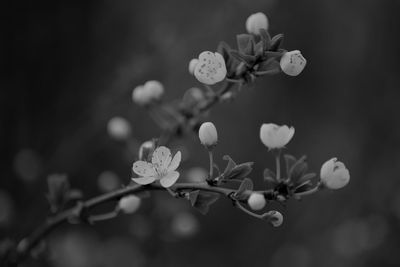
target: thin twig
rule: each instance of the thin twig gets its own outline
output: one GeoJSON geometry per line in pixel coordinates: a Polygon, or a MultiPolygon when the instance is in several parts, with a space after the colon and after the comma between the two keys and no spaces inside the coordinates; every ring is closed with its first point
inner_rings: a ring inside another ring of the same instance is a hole
{"type": "MultiPolygon", "coordinates": [[[[75,206],[47,219],[44,224],[39,227],[30,235],[20,241],[17,247],[16,253],[9,263],[10,266],[16,266],[28,256],[30,251],[54,229],[64,223],[72,219],[84,221],[91,217],[85,218],[84,216],[89,210],[102,204],[107,202],[119,200],[122,197],[134,193],[145,191],[150,191],[165,190],[165,188],[157,184],[143,186],[137,185],[130,186],[108,193],[95,197],[84,202],[80,202],[75,206]]],[[[170,190],[178,192],[184,190],[200,190],[218,193],[227,197],[228,197],[237,190],[210,186],[206,183],[178,183],[170,187],[170,190]]]]}

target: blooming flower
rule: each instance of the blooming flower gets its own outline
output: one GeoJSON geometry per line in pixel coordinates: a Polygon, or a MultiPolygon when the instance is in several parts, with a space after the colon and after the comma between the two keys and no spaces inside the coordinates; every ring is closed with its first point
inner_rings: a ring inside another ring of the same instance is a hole
{"type": "Polygon", "coordinates": [[[118,205],[118,206],[123,212],[128,214],[133,213],[139,208],[141,203],[141,199],[138,197],[134,195],[127,195],[129,196],[122,197],[119,202],[118,205]]]}
{"type": "Polygon", "coordinates": [[[131,132],[131,127],[128,121],[125,119],[121,117],[113,117],[113,118],[109,120],[107,126],[107,130],[110,136],[118,140],[123,140],[129,137],[129,136],[131,132]]]}
{"type": "Polygon", "coordinates": [[[193,58],[189,63],[188,69],[190,74],[192,74],[193,76],[196,67],[199,61],[197,58],[193,58]]]}
{"type": "Polygon", "coordinates": [[[283,72],[288,75],[291,76],[296,76],[300,74],[303,70],[305,67],[307,62],[305,58],[304,58],[299,50],[293,50],[295,51],[286,52],[282,57],[280,61],[280,66],[283,72]]]}
{"type": "Polygon", "coordinates": [[[266,200],[264,196],[265,195],[263,195],[259,193],[252,193],[248,199],[248,204],[251,209],[256,210],[260,210],[264,208],[266,204],[266,200]]]}
{"type": "Polygon", "coordinates": [[[269,149],[280,148],[284,147],[292,138],[296,130],[292,127],[289,128],[289,127],[285,125],[281,126],[271,123],[267,123],[269,124],[263,124],[260,129],[260,138],[263,144],[269,148],[269,149]]]}
{"type": "Polygon", "coordinates": [[[263,29],[268,30],[268,27],[269,25],[267,16],[263,13],[262,12],[258,12],[249,16],[246,21],[246,29],[248,33],[257,35],[260,33],[260,29],[263,29]]]}
{"type": "Polygon", "coordinates": [[[199,129],[199,138],[202,144],[207,147],[210,148],[216,145],[216,144],[218,140],[218,136],[217,131],[215,125],[211,122],[206,122],[202,124],[199,129]]]}
{"type": "Polygon", "coordinates": [[[199,61],[194,70],[194,74],[198,81],[208,85],[212,85],[221,81],[225,79],[227,71],[224,59],[221,54],[216,52],[214,53],[209,51],[205,51],[200,54],[198,60],[199,61]]]}
{"type": "Polygon", "coordinates": [[[321,168],[320,175],[322,183],[328,188],[331,189],[339,189],[347,185],[350,179],[350,175],[348,170],[342,162],[338,161],[337,162],[337,158],[332,158],[324,163],[321,168]]]}
{"type": "Polygon", "coordinates": [[[152,183],[159,180],[163,187],[167,188],[173,185],[178,179],[180,174],[176,170],[180,164],[181,158],[181,153],[179,150],[172,159],[171,151],[166,147],[160,145],[153,153],[151,163],[146,161],[136,161],[133,165],[132,169],[134,173],[140,176],[139,178],[132,178],[132,180],[139,184],[144,185],[152,183]]]}
{"type": "Polygon", "coordinates": [[[147,81],[144,85],[140,85],[135,88],[132,93],[132,98],[134,102],[140,105],[146,105],[153,101],[160,99],[164,92],[164,88],[162,84],[158,81],[152,80],[151,81],[147,81]]]}

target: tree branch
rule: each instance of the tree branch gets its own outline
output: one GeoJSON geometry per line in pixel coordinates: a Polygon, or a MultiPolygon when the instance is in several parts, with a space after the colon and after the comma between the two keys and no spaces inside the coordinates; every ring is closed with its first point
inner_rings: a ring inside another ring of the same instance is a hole
{"type": "MultiPolygon", "coordinates": [[[[165,190],[165,188],[157,184],[152,184],[148,185],[133,185],[92,198],[84,202],[79,202],[73,207],[53,216],[48,218],[44,223],[31,234],[21,240],[18,244],[14,255],[11,254],[7,262],[8,266],[18,266],[18,264],[25,260],[31,251],[53,230],[64,223],[73,220],[87,222],[87,212],[91,209],[107,202],[116,201],[125,196],[145,191],[154,191],[165,190]]],[[[173,191],[186,191],[199,190],[217,193],[229,198],[238,190],[233,189],[211,186],[205,182],[203,183],[177,183],[169,188],[173,191]]]]}

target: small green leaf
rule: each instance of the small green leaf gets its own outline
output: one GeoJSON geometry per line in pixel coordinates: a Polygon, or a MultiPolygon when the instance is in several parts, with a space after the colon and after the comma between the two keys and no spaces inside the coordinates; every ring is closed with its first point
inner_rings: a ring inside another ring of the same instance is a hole
{"type": "Polygon", "coordinates": [[[272,69],[274,70],[262,71],[258,71],[254,73],[258,76],[273,75],[280,73],[280,69],[272,69]]]}
{"type": "Polygon", "coordinates": [[[277,51],[280,47],[283,42],[284,36],[283,34],[277,34],[279,35],[275,35],[272,39],[271,42],[271,46],[269,50],[273,51],[277,51]]]}
{"type": "Polygon", "coordinates": [[[252,35],[248,34],[240,34],[236,36],[237,39],[237,43],[239,52],[244,53],[242,54],[252,55],[254,50],[254,40],[252,35]]]}
{"type": "Polygon", "coordinates": [[[229,175],[233,169],[237,165],[229,155],[225,155],[223,156],[223,160],[224,160],[228,161],[227,165],[223,173],[224,178],[225,177],[229,175]]]}
{"type": "Polygon", "coordinates": [[[298,183],[302,183],[306,181],[309,181],[315,177],[316,177],[316,173],[307,173],[305,174],[301,177],[299,178],[298,183]]]}
{"type": "Polygon", "coordinates": [[[274,52],[268,51],[263,54],[268,58],[275,58],[276,60],[280,60],[280,59],[284,53],[285,52],[274,52]]]}
{"type": "Polygon", "coordinates": [[[281,70],[279,62],[274,58],[269,58],[268,60],[261,62],[258,66],[256,74],[260,75],[271,74],[279,73],[281,70]]]}
{"type": "Polygon", "coordinates": [[[253,162],[247,162],[238,165],[233,168],[228,176],[224,177],[227,179],[241,179],[245,177],[249,174],[251,173],[252,169],[253,162]]]}
{"type": "Polygon", "coordinates": [[[192,206],[199,210],[201,213],[205,215],[209,210],[209,206],[211,205],[218,200],[220,194],[209,192],[200,191],[198,194],[196,199],[194,203],[192,206]]]}
{"type": "Polygon", "coordinates": [[[307,180],[309,181],[306,181],[302,183],[295,188],[294,193],[300,193],[308,191],[312,189],[313,188],[312,185],[311,181],[307,180]]]}
{"type": "Polygon", "coordinates": [[[289,154],[286,154],[282,157],[284,157],[286,168],[286,173],[289,177],[289,172],[291,168],[295,163],[297,161],[295,157],[294,156],[289,154]]]}
{"type": "Polygon", "coordinates": [[[260,29],[260,31],[259,31],[263,44],[263,50],[265,51],[269,49],[270,49],[271,45],[271,38],[269,33],[264,29],[260,29]]]}
{"type": "Polygon", "coordinates": [[[295,181],[297,180],[307,171],[308,167],[307,163],[305,162],[306,158],[306,156],[303,156],[295,162],[291,167],[289,171],[288,176],[291,180],[295,181]]]}
{"type": "Polygon", "coordinates": [[[189,200],[192,206],[194,206],[197,200],[198,196],[200,192],[200,190],[197,190],[189,192],[188,197],[189,195],[189,200]]]}
{"type": "Polygon", "coordinates": [[[224,57],[225,61],[229,58],[230,54],[230,51],[231,49],[227,43],[223,41],[221,41],[218,46],[217,48],[217,52],[221,54],[224,57]]]}
{"type": "Polygon", "coordinates": [[[237,51],[233,50],[232,49],[231,54],[235,59],[236,59],[241,62],[245,62],[250,68],[253,65],[256,60],[256,57],[252,55],[246,55],[237,51]]]}
{"type": "Polygon", "coordinates": [[[265,181],[269,180],[276,181],[276,176],[275,172],[274,172],[271,170],[267,168],[265,168],[263,173],[264,179],[265,181]]]}
{"type": "Polygon", "coordinates": [[[252,180],[248,179],[250,178],[245,178],[242,182],[239,188],[235,194],[235,197],[238,199],[245,199],[246,197],[245,192],[248,191],[252,191],[254,187],[252,180]]]}
{"type": "Polygon", "coordinates": [[[237,66],[242,62],[231,55],[231,51],[233,51],[229,46],[228,44],[224,42],[220,42],[218,46],[217,50],[224,58],[226,64],[227,72],[227,78],[231,78],[235,77],[235,74],[237,66]]]}
{"type": "Polygon", "coordinates": [[[70,189],[70,185],[66,174],[54,174],[49,176],[47,180],[48,184],[48,191],[47,198],[49,202],[50,206],[52,212],[56,212],[64,205],[67,200],[67,193],[68,193],[70,189]]]}
{"type": "Polygon", "coordinates": [[[258,42],[256,45],[255,43],[254,49],[254,53],[256,57],[260,57],[263,56],[264,52],[264,43],[262,41],[258,42]]]}
{"type": "Polygon", "coordinates": [[[265,180],[264,181],[267,183],[273,185],[271,186],[275,186],[279,183],[276,181],[277,180],[271,177],[267,177],[263,179],[265,180]]]}

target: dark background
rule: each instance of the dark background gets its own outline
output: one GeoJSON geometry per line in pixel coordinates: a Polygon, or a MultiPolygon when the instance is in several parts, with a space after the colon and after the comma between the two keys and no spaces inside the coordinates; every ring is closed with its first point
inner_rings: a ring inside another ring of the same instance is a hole
{"type": "MultiPolygon", "coordinates": [[[[336,192],[322,192],[298,202],[291,200],[287,206],[270,205],[284,214],[284,224],[279,228],[273,228],[234,209],[228,201],[220,200],[205,217],[191,210],[186,202],[172,199],[168,194],[158,193],[146,200],[138,213],[92,226],[67,226],[57,230],[49,239],[50,260],[29,261],[28,266],[290,266],[399,266],[400,226],[400,146],[399,101],[400,39],[397,35],[400,2],[395,0],[311,1],[242,0],[222,1],[149,0],[145,1],[82,1],[75,4],[70,1],[3,1],[0,6],[1,27],[0,134],[0,238],[19,238],[41,223],[49,210],[45,200],[46,178],[50,173],[67,173],[74,187],[81,188],[87,198],[100,193],[97,183],[98,176],[105,170],[111,171],[125,184],[129,183],[130,169],[134,156],[123,143],[111,139],[106,130],[107,121],[114,116],[123,116],[131,122],[133,135],[140,142],[159,135],[160,130],[145,111],[131,102],[132,88],[152,78],[161,81],[166,87],[165,100],[177,99],[188,88],[201,85],[187,72],[188,61],[204,50],[215,50],[219,41],[224,40],[234,46],[235,35],[245,31],[244,24],[248,15],[260,11],[269,15],[271,34],[285,33],[284,47],[289,50],[300,49],[309,63],[301,75],[293,78],[282,74],[258,79],[254,89],[245,90],[233,103],[222,104],[214,109],[209,118],[218,127],[219,143],[216,151],[217,161],[222,164],[222,155],[229,154],[237,161],[255,161],[255,169],[251,177],[260,188],[263,167],[273,166],[272,156],[258,139],[259,126],[264,122],[293,125],[297,133],[287,148],[297,157],[307,153],[310,166],[318,172],[322,163],[335,156],[345,163],[351,174],[350,185],[336,192]]],[[[188,159],[181,164],[181,170],[198,166],[207,167],[207,156],[195,135],[173,145],[175,150],[185,143],[188,159]]]]}

